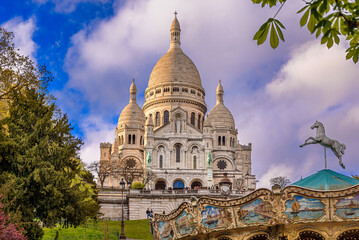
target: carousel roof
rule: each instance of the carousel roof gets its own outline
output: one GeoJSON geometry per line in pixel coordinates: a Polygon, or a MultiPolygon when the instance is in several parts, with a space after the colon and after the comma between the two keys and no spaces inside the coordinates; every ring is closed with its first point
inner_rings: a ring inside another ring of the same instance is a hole
{"type": "Polygon", "coordinates": [[[296,182],[291,184],[292,185],[306,188],[316,190],[335,190],[344,189],[359,184],[359,180],[336,172],[328,169],[324,169],[316,173],[307,177],[296,182]]]}

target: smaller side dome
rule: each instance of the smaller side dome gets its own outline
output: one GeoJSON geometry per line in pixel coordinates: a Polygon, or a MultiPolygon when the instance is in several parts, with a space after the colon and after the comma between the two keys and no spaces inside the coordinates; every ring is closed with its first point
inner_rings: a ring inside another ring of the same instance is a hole
{"type": "Polygon", "coordinates": [[[125,127],[125,125],[129,126],[130,127],[136,127],[143,128],[144,125],[146,120],[145,116],[141,108],[137,103],[136,98],[137,89],[133,78],[133,81],[130,87],[130,99],[129,103],[122,111],[119,117],[118,123],[118,127],[121,128],[125,127]]]}
{"type": "Polygon", "coordinates": [[[207,118],[204,123],[204,126],[211,126],[215,128],[218,127],[224,127],[228,128],[235,129],[235,122],[233,116],[229,110],[224,104],[223,100],[223,96],[224,92],[221,83],[220,79],[218,84],[216,94],[217,92],[217,103],[209,113],[207,118]]]}

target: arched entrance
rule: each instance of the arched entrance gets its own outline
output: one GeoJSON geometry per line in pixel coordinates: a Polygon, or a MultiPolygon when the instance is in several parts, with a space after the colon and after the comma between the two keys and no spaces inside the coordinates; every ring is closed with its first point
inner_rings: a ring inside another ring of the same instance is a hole
{"type": "Polygon", "coordinates": [[[196,180],[197,181],[193,181],[191,185],[191,189],[200,189],[198,188],[202,187],[202,183],[200,181],[196,180]]]}
{"type": "Polygon", "coordinates": [[[325,238],[320,234],[316,232],[312,231],[305,231],[300,233],[298,238],[296,239],[299,240],[325,240],[325,238]]]}
{"type": "Polygon", "coordinates": [[[184,183],[180,180],[176,180],[173,184],[173,189],[184,189],[184,183]]]}
{"type": "Polygon", "coordinates": [[[161,180],[158,180],[155,185],[155,190],[165,190],[166,189],[166,185],[165,181],[161,180]]]}
{"type": "Polygon", "coordinates": [[[269,240],[268,235],[266,234],[259,234],[255,235],[248,239],[251,240],[269,240]]]}
{"type": "Polygon", "coordinates": [[[339,240],[348,240],[346,239],[355,240],[359,240],[359,229],[352,229],[354,230],[350,230],[346,231],[339,235],[340,236],[336,239],[339,240]]]}

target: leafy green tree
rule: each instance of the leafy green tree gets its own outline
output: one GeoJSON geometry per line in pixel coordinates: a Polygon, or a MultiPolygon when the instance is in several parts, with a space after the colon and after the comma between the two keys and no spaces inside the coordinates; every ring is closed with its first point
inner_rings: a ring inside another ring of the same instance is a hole
{"type": "MultiPolygon", "coordinates": [[[[359,0],[311,0],[305,1],[303,0],[305,6],[296,13],[301,14],[300,25],[302,27],[306,25],[311,34],[315,34],[316,38],[321,37],[321,44],[326,44],[329,49],[335,44],[339,44],[341,35],[350,44],[346,51],[346,59],[351,59],[356,63],[358,62],[359,54],[359,0]]],[[[258,45],[263,44],[266,40],[268,35],[270,35],[270,46],[275,49],[279,44],[279,39],[284,41],[284,37],[282,31],[285,27],[276,17],[288,0],[252,0],[253,3],[257,4],[261,4],[261,7],[269,6],[270,8],[277,5],[281,5],[273,17],[268,19],[255,34],[253,40],[256,40],[258,45]]]]}
{"type": "Polygon", "coordinates": [[[19,53],[19,49],[16,49],[14,43],[14,36],[12,32],[8,32],[5,28],[0,27],[0,101],[0,117],[4,117],[8,112],[8,101],[11,100],[11,92],[20,90],[26,87],[36,88],[37,89],[46,91],[48,84],[53,78],[51,74],[44,65],[36,65],[28,56],[24,56],[19,53]]]}
{"type": "Polygon", "coordinates": [[[11,98],[9,106],[9,115],[0,121],[0,190],[4,190],[4,205],[6,210],[18,220],[20,226],[24,228],[27,236],[31,239],[40,239],[43,234],[38,222],[50,227],[60,222],[66,226],[70,225],[77,226],[85,222],[87,217],[96,218],[99,208],[97,200],[97,191],[90,173],[86,171],[78,157],[78,152],[82,143],[81,139],[77,138],[71,134],[72,128],[66,116],[61,113],[54,103],[44,92],[34,88],[25,87],[20,90],[13,90],[8,94],[11,98]]]}

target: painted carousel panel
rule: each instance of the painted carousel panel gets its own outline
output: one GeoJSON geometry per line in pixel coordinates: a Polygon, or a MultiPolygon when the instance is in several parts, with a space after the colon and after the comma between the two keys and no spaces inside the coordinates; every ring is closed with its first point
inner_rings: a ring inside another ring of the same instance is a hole
{"type": "Polygon", "coordinates": [[[322,217],[325,213],[324,210],[324,206],[319,199],[308,198],[303,196],[297,195],[293,197],[293,200],[290,200],[286,201],[286,209],[284,213],[285,214],[291,219],[295,221],[318,219],[322,217]]]}
{"type": "Polygon", "coordinates": [[[336,210],[335,213],[339,216],[343,218],[359,218],[359,194],[352,196],[350,196],[345,198],[339,199],[335,206],[336,206],[336,210]]]}
{"type": "Polygon", "coordinates": [[[228,209],[210,206],[206,206],[205,210],[203,211],[202,212],[202,223],[206,228],[210,228],[211,229],[228,227],[231,225],[232,221],[232,217],[228,209]]]}
{"type": "Polygon", "coordinates": [[[168,240],[173,238],[174,234],[172,229],[169,223],[167,222],[159,221],[158,224],[158,228],[160,235],[161,240],[168,240]]]}
{"type": "Polygon", "coordinates": [[[191,234],[195,229],[197,224],[193,216],[185,211],[181,214],[181,215],[176,218],[175,223],[177,230],[179,234],[184,235],[191,234]]]}
{"type": "Polygon", "coordinates": [[[252,224],[256,224],[265,223],[269,221],[273,218],[274,214],[273,209],[272,211],[272,206],[269,202],[265,202],[264,203],[262,199],[256,199],[256,200],[248,204],[241,206],[237,213],[238,215],[239,220],[245,222],[243,223],[252,224]]]}

